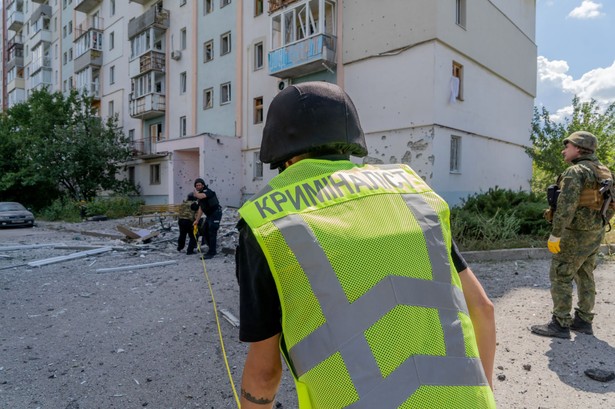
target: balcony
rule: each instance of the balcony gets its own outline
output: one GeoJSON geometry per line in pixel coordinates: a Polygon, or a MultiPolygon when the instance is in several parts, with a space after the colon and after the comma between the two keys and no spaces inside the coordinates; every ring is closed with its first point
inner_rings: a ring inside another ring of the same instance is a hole
{"type": "Polygon", "coordinates": [[[148,156],[156,153],[153,148],[153,144],[150,139],[139,139],[130,142],[131,151],[131,155],[134,157],[148,156]]]}
{"type": "Polygon", "coordinates": [[[7,93],[9,94],[8,95],[8,106],[9,108],[19,103],[27,101],[26,100],[26,95],[24,87],[18,87],[7,93]]]}
{"type": "Polygon", "coordinates": [[[156,51],[151,51],[144,54],[139,57],[140,58],[135,59],[129,63],[129,74],[131,78],[144,74],[150,71],[157,71],[164,72],[166,67],[165,64],[165,53],[160,52],[156,51]]]}
{"type": "Polygon", "coordinates": [[[41,69],[51,69],[51,58],[49,57],[43,57],[32,61],[30,65],[30,75],[33,75],[41,69]]]}
{"type": "Polygon", "coordinates": [[[88,67],[88,66],[99,67],[102,65],[103,55],[102,51],[94,49],[89,49],[79,56],[74,59],[73,66],[74,72],[78,72],[88,67]]]}
{"type": "Polygon", "coordinates": [[[328,35],[320,34],[269,52],[268,57],[269,75],[280,78],[288,78],[297,77],[321,71],[336,66],[336,37],[328,35]]]}
{"type": "Polygon", "coordinates": [[[129,108],[130,116],[134,118],[147,119],[164,115],[166,108],[166,98],[164,94],[152,93],[133,99],[133,95],[131,92],[129,99],[129,108]]]}
{"type": "Polygon", "coordinates": [[[7,93],[11,93],[12,92],[16,89],[23,90],[25,89],[25,81],[23,77],[18,77],[8,81],[7,86],[7,93]]]}
{"type": "Polygon", "coordinates": [[[19,67],[23,67],[24,62],[23,55],[23,49],[24,45],[23,42],[23,38],[20,34],[10,39],[7,44],[7,61],[6,72],[10,71],[15,66],[19,67]]]}
{"type": "Polygon", "coordinates": [[[289,4],[296,2],[298,0],[269,0],[269,12],[270,14],[288,5],[289,4]]]}
{"type": "Polygon", "coordinates": [[[14,31],[18,31],[23,27],[24,21],[24,15],[22,11],[13,11],[9,16],[7,23],[7,29],[14,31]]]}
{"type": "Polygon", "coordinates": [[[154,27],[164,31],[168,29],[169,25],[169,11],[165,9],[160,9],[157,7],[152,7],[140,16],[130,20],[128,24],[128,38],[130,39],[149,28],[154,27]]]}
{"type": "Polygon", "coordinates": [[[23,45],[20,46],[10,49],[7,54],[7,59],[6,72],[10,71],[13,67],[24,67],[23,49],[23,45]]]}
{"type": "Polygon", "coordinates": [[[52,84],[52,74],[51,70],[42,69],[44,70],[39,70],[36,74],[32,74],[30,78],[30,88],[34,90],[35,89],[39,89],[50,88],[52,84]]]}
{"type": "Polygon", "coordinates": [[[32,48],[36,47],[39,43],[43,42],[47,43],[51,43],[52,39],[52,34],[50,30],[45,29],[41,29],[32,35],[30,45],[32,48]]]}
{"type": "Polygon", "coordinates": [[[95,8],[102,3],[102,0],[77,0],[74,9],[81,12],[85,13],[89,13],[95,8]]]}
{"type": "Polygon", "coordinates": [[[33,25],[38,21],[40,17],[44,15],[48,17],[51,17],[52,13],[52,9],[50,5],[46,4],[42,4],[36,8],[32,13],[30,17],[30,24],[33,25]]]}
{"type": "Polygon", "coordinates": [[[81,37],[86,34],[91,30],[95,30],[101,33],[101,37],[104,29],[104,19],[99,17],[91,17],[76,26],[74,30],[74,40],[75,42],[81,37]]]}
{"type": "Polygon", "coordinates": [[[24,37],[20,34],[13,36],[7,43],[7,50],[9,50],[14,47],[18,47],[23,48],[24,42],[24,37]]]}

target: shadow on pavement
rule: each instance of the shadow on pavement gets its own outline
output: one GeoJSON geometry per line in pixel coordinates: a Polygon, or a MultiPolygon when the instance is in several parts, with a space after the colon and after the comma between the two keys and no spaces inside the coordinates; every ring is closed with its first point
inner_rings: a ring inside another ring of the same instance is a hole
{"type": "Polygon", "coordinates": [[[595,368],[610,371],[615,370],[615,348],[604,341],[594,336],[573,333],[572,340],[551,339],[550,348],[545,355],[549,358],[548,368],[557,374],[563,383],[582,391],[602,394],[615,392],[615,381],[605,382],[595,381],[584,374],[585,370],[595,368]],[[583,351],[580,355],[578,351],[583,351]]]}

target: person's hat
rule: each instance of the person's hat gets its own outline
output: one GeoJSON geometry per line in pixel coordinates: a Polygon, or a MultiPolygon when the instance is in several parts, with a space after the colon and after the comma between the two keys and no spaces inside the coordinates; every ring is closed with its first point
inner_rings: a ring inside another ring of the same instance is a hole
{"type": "Polygon", "coordinates": [[[571,143],[576,146],[590,151],[595,152],[598,146],[598,142],[596,137],[592,133],[584,131],[578,131],[571,134],[563,141],[564,145],[571,143]]]}
{"type": "Polygon", "coordinates": [[[310,152],[336,152],[361,157],[368,155],[363,132],[355,106],[348,95],[337,85],[324,82],[306,82],[287,87],[275,96],[269,107],[261,145],[260,156],[261,162],[270,164],[271,169],[279,168],[288,160],[295,156],[310,152]]]}
{"type": "Polygon", "coordinates": [[[205,181],[201,178],[197,178],[194,182],[194,184],[195,188],[197,183],[201,183],[202,185],[206,186],[205,181]]]}

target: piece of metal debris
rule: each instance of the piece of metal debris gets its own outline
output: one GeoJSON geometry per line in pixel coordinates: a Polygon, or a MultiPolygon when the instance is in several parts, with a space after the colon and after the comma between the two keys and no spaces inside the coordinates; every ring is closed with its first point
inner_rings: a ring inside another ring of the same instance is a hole
{"type": "Polygon", "coordinates": [[[26,263],[28,266],[37,267],[69,260],[86,257],[91,255],[100,254],[106,252],[112,251],[112,247],[101,247],[101,248],[84,251],[71,254],[63,256],[59,256],[46,259],[38,260],[26,263]]]}
{"type": "Polygon", "coordinates": [[[229,311],[225,309],[220,309],[220,312],[225,319],[235,327],[239,327],[239,319],[236,317],[229,311]]]}
{"type": "Polygon", "coordinates": [[[142,269],[152,267],[163,266],[171,264],[175,264],[178,262],[175,260],[166,261],[146,264],[134,265],[110,268],[102,268],[94,270],[97,272],[110,272],[128,270],[142,269]]]}

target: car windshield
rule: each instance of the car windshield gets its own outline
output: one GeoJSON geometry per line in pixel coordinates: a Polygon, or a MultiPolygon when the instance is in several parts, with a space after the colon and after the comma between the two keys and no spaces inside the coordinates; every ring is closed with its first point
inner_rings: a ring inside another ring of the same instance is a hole
{"type": "Polygon", "coordinates": [[[21,204],[17,203],[0,203],[0,211],[17,211],[26,210],[21,204]]]}

